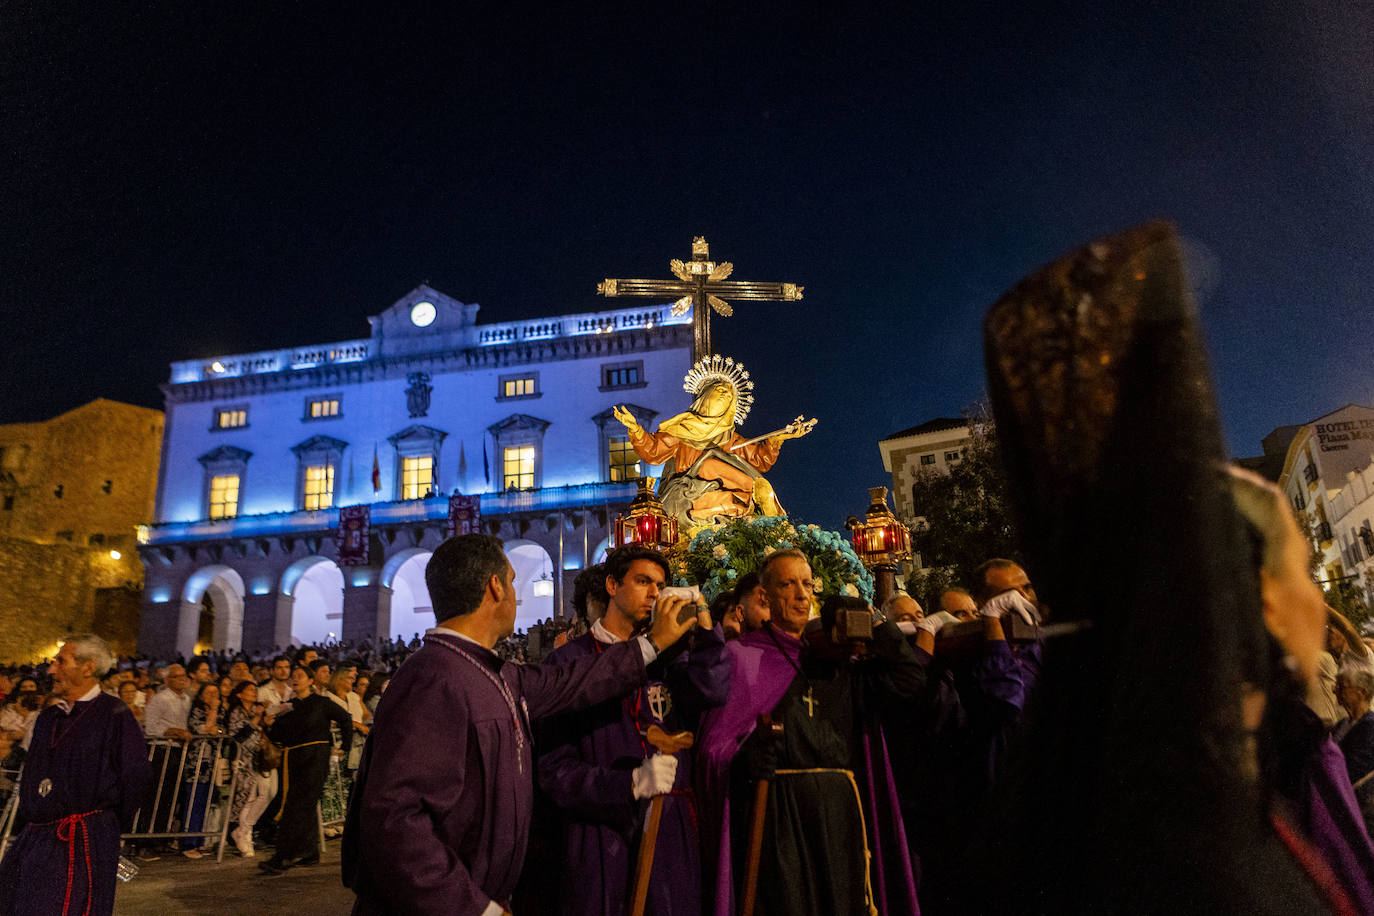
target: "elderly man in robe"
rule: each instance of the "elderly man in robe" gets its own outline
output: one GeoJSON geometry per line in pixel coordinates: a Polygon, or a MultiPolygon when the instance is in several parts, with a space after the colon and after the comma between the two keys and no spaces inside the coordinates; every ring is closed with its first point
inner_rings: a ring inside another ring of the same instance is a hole
{"type": "Polygon", "coordinates": [[[694,617],[678,622],[683,598],[660,597],[649,632],[565,666],[505,665],[491,650],[496,642],[513,631],[516,609],[515,574],[496,537],[469,533],[446,540],[431,556],[425,576],[439,625],[426,632],[423,644],[400,668],[381,699],[357,774],[343,845],[343,878],[358,896],[353,913],[461,914],[497,916],[507,909],[526,855],[534,797],[530,723],[559,712],[588,707],[631,692],[645,683],[647,665],[697,623],[694,617]]]}
{"type": "MultiPolygon", "coordinates": [[[[885,706],[912,702],[925,685],[925,673],[895,623],[876,622],[862,662],[851,657],[852,646],[831,638],[827,627],[807,628],[814,592],[811,567],[803,552],[789,548],[770,554],[759,574],[770,601],[770,622],[726,645],[732,668],[728,703],[706,715],[699,744],[703,844],[715,893],[706,910],[720,916],[734,913],[746,883],[744,860],[756,781],[770,779],[761,861],[757,881],[757,913],[792,916],[868,913],[871,905],[884,916],[911,916],[919,911],[901,815],[894,804],[895,785],[876,715],[885,706]],[[766,713],[784,728],[778,741],[756,732],[757,717],[766,713]]],[[[833,596],[822,610],[843,606],[860,601],[833,596]]]]}
{"type": "Polygon", "coordinates": [[[115,657],[103,639],[87,633],[66,640],[49,668],[58,702],[40,712],[30,737],[21,783],[19,817],[27,823],[0,865],[0,913],[10,916],[29,914],[84,913],[102,916],[113,912],[121,830],[128,830],[139,807],[145,802],[151,778],[142,732],[125,703],[100,691],[99,680],[111,667],[115,657]]]}

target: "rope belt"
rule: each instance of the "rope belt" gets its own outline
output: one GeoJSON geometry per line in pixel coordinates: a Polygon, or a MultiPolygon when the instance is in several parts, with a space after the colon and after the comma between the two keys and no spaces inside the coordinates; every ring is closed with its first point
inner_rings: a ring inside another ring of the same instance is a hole
{"type": "Polygon", "coordinates": [[[860,822],[863,840],[865,895],[870,916],[877,916],[878,910],[874,901],[871,879],[871,853],[867,841],[867,828],[861,796],[853,772],[847,769],[833,768],[805,768],[803,769],[775,769],[774,776],[782,776],[823,774],[843,775],[848,781],[853,791],[860,822]]]}
{"type": "Polygon", "coordinates": [[[301,748],[329,744],[333,743],[328,740],[316,740],[282,748],[281,775],[281,793],[279,807],[273,818],[274,822],[279,822],[284,812],[289,788],[289,752],[301,748]]]}
{"type": "Polygon", "coordinates": [[[62,912],[63,916],[69,912],[70,900],[75,877],[76,831],[80,828],[87,885],[86,904],[82,916],[89,916],[93,889],[90,858],[89,835],[85,819],[108,809],[96,809],[85,813],[69,815],[55,821],[45,822],[36,822],[31,826],[40,827],[55,827],[57,838],[68,845],[68,866],[64,902],[62,912]]]}

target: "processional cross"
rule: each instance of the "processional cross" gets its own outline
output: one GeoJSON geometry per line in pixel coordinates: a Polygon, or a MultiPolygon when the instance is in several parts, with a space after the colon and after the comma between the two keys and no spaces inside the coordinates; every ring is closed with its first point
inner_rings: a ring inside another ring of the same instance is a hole
{"type": "Polygon", "coordinates": [[[710,335],[709,313],[712,308],[723,317],[730,317],[734,310],[722,297],[740,300],[791,301],[801,300],[804,287],[792,283],[774,282],[727,281],[733,270],[731,262],[714,262],[710,260],[708,244],[702,236],[693,239],[692,261],[670,260],[670,269],[678,280],[620,279],[607,279],[598,284],[598,293],[607,297],[624,296],[661,299],[678,295],[672,306],[672,315],[679,316],[692,308],[694,329],[693,362],[712,354],[710,335]]]}

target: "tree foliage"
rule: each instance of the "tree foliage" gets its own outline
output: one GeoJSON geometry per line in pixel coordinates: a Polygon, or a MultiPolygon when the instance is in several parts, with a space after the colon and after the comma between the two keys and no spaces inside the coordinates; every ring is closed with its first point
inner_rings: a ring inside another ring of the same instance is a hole
{"type": "Polygon", "coordinates": [[[995,424],[988,406],[983,402],[963,410],[972,436],[962,458],[946,472],[920,471],[913,484],[914,515],[925,520],[913,530],[913,553],[919,554],[923,566],[907,575],[908,590],[927,608],[935,607],[941,592],[954,585],[972,589],[975,568],[988,558],[1003,557],[1019,560],[1019,540],[1009,499],[1008,483],[999,448],[995,424]]]}

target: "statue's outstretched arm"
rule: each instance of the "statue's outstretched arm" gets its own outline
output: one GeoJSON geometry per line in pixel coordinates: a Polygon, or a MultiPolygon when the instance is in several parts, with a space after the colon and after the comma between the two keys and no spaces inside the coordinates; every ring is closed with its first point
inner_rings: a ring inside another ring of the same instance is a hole
{"type": "Polygon", "coordinates": [[[613,416],[635,437],[643,435],[644,431],[633,415],[626,409],[622,406],[616,405],[613,409],[613,416]]]}

